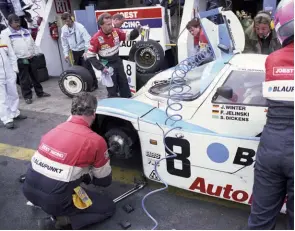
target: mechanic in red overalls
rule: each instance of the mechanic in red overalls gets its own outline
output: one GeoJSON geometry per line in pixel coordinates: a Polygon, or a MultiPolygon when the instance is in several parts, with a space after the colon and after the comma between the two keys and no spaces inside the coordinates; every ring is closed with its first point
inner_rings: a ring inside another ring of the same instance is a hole
{"type": "Polygon", "coordinates": [[[97,99],[89,93],[83,92],[73,99],[71,111],[72,115],[68,120],[50,131],[42,137],[40,144],[31,161],[23,187],[23,192],[26,198],[36,206],[41,207],[43,211],[53,216],[53,219],[41,220],[44,229],[65,228],[71,225],[73,229],[80,229],[88,225],[102,221],[112,216],[115,211],[115,205],[112,199],[104,195],[83,189],[80,185],[83,182],[87,184],[91,183],[97,186],[105,187],[110,185],[112,181],[112,171],[107,150],[107,145],[104,139],[89,128],[95,119],[95,113],[97,105],[97,99]]]}
{"type": "Polygon", "coordinates": [[[112,21],[112,16],[108,13],[103,13],[98,19],[98,24],[100,29],[92,38],[90,42],[90,46],[86,55],[87,58],[96,69],[102,71],[103,74],[111,76],[113,87],[107,87],[108,97],[118,97],[117,90],[119,88],[119,93],[121,97],[126,98],[131,98],[131,93],[122,60],[119,56],[120,41],[131,40],[136,39],[139,35],[140,26],[129,33],[126,33],[121,30],[117,28],[113,28],[112,21]],[[99,60],[95,57],[98,53],[99,60]],[[112,74],[112,67],[115,70],[112,74]]]}
{"type": "Polygon", "coordinates": [[[204,33],[202,28],[201,27],[200,21],[197,17],[197,19],[193,19],[187,23],[186,28],[191,34],[194,38],[194,45],[197,51],[204,49],[208,45],[208,41],[204,33]]]}
{"type": "Polygon", "coordinates": [[[282,0],[278,5],[275,17],[275,27],[278,37],[283,48],[274,52],[267,57],[266,64],[266,78],[263,91],[264,95],[267,99],[268,105],[267,121],[262,133],[260,142],[256,156],[256,160],[254,174],[253,199],[248,225],[249,229],[258,229],[269,230],[275,228],[276,218],[280,211],[284,203],[287,193],[287,211],[289,222],[289,229],[294,230],[294,94],[294,0],[282,0]]]}

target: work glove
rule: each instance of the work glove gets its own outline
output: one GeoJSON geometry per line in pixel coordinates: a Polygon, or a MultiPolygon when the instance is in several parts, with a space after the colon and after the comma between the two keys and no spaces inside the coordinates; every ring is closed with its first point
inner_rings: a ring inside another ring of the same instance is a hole
{"type": "Polygon", "coordinates": [[[113,68],[111,67],[105,67],[102,71],[103,74],[107,76],[110,76],[110,78],[113,74],[113,68]]]}

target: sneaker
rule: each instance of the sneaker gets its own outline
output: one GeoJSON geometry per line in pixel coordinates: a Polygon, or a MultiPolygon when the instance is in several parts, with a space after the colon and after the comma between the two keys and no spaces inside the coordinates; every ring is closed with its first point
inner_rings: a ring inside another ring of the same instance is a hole
{"type": "Polygon", "coordinates": [[[46,97],[50,97],[51,95],[45,92],[44,91],[42,95],[38,95],[39,98],[46,97]]]}
{"type": "Polygon", "coordinates": [[[27,116],[21,114],[16,117],[14,119],[18,120],[22,120],[27,119],[27,116]]]}
{"type": "Polygon", "coordinates": [[[5,124],[5,127],[8,129],[13,129],[14,127],[14,123],[13,122],[9,122],[5,124]]]}
{"type": "Polygon", "coordinates": [[[38,222],[38,228],[41,230],[56,230],[55,223],[56,223],[55,220],[54,221],[52,217],[48,217],[46,218],[40,219],[36,222],[38,222]]]}
{"type": "Polygon", "coordinates": [[[28,104],[32,104],[33,100],[32,102],[32,99],[25,99],[25,102],[28,104]]]}

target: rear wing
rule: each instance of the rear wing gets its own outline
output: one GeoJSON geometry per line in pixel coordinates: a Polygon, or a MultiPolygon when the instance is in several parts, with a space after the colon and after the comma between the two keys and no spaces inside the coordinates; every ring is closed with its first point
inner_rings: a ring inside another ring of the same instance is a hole
{"type": "Polygon", "coordinates": [[[221,7],[217,8],[207,11],[203,12],[199,12],[198,16],[201,22],[201,25],[213,51],[216,59],[222,58],[225,56],[232,55],[237,53],[241,53],[244,51],[245,43],[245,36],[243,28],[237,16],[231,11],[223,11],[221,7]],[[215,24],[207,18],[212,17],[217,17],[217,16],[222,18],[222,24],[215,24]]]}

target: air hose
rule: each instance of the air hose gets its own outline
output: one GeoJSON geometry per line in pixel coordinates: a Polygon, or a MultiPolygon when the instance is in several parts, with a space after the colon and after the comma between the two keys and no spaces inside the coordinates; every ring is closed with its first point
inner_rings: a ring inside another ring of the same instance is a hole
{"type": "Polygon", "coordinates": [[[163,132],[163,142],[166,150],[168,150],[166,157],[161,159],[156,162],[154,166],[154,170],[156,174],[165,187],[152,191],[145,195],[142,200],[142,207],[144,211],[147,215],[156,225],[151,229],[154,230],[158,227],[158,221],[149,213],[145,207],[145,201],[147,197],[151,195],[164,190],[168,188],[168,184],[162,179],[157,170],[157,167],[160,162],[164,160],[177,157],[176,153],[169,149],[166,143],[166,138],[170,132],[176,130],[180,130],[183,128],[179,126],[173,126],[178,122],[182,120],[182,115],[178,113],[183,107],[182,103],[183,99],[188,97],[194,95],[191,91],[191,87],[187,83],[185,78],[188,72],[201,64],[206,60],[209,60],[213,55],[213,51],[210,46],[207,46],[207,49],[201,50],[195,55],[186,59],[178,64],[175,68],[171,76],[167,102],[165,126],[173,127],[166,132],[157,124],[163,132]]]}
{"type": "Polygon", "coordinates": [[[41,8],[41,6],[37,3],[41,3],[43,1],[41,0],[32,0],[32,4],[33,2],[34,6],[36,6],[33,10],[32,8],[33,13],[34,11],[37,16],[36,16],[33,18],[37,20],[40,15],[37,10],[40,10],[41,8]]]}

